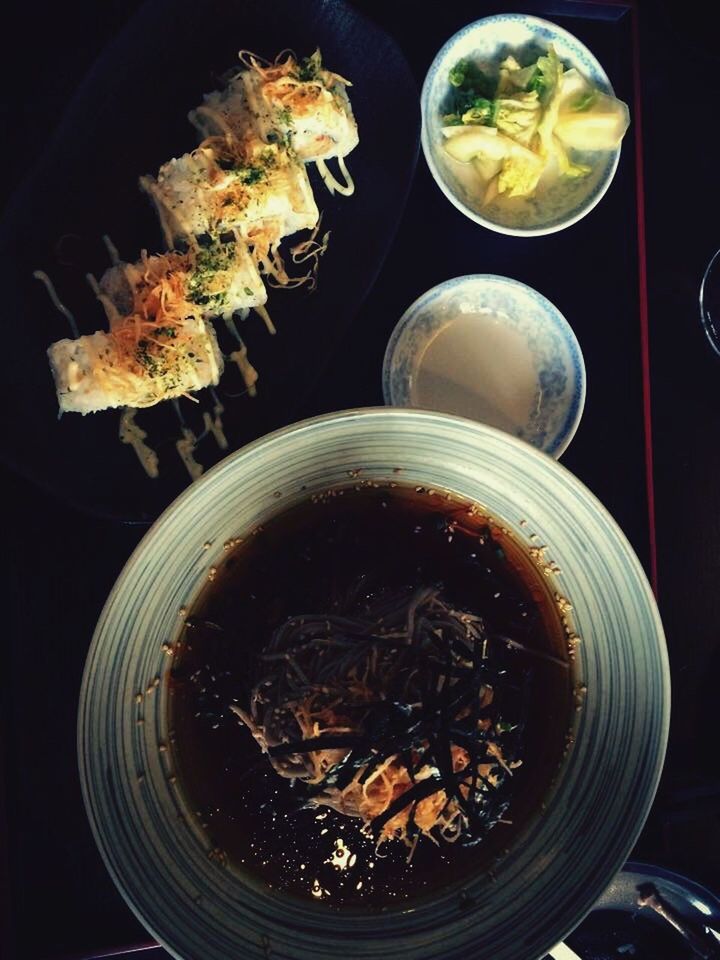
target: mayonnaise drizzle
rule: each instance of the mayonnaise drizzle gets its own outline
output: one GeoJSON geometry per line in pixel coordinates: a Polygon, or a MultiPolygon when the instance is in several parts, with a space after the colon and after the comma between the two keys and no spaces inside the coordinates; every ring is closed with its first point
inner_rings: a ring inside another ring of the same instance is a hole
{"type": "Polygon", "coordinates": [[[254,311],[262,318],[270,335],[275,335],[277,331],[271,318],[267,310],[264,305],[258,305],[253,306],[254,311]]]}
{"type": "Polygon", "coordinates": [[[67,307],[61,302],[49,277],[44,271],[39,270],[35,270],[32,275],[44,284],[55,308],[65,316],[70,326],[73,337],[77,340],[80,336],[78,327],[73,315],[67,307]]]}
{"type": "Polygon", "coordinates": [[[257,392],[255,385],[259,378],[257,372],[250,362],[247,355],[247,347],[242,342],[240,348],[230,354],[229,359],[237,364],[249,394],[252,397],[256,396],[257,392]]]}
{"type": "Polygon", "coordinates": [[[203,419],[205,431],[212,434],[220,449],[224,450],[228,448],[228,442],[224,432],[221,416],[224,411],[224,407],[217,396],[214,391],[212,391],[216,401],[213,407],[212,413],[206,410],[203,414],[203,419]]]}
{"type": "Polygon", "coordinates": [[[87,281],[96,297],[103,307],[105,311],[107,319],[111,329],[113,325],[117,325],[122,319],[121,315],[110,298],[102,292],[96,279],[93,274],[89,273],[86,276],[87,281]]]}
{"type": "Polygon", "coordinates": [[[336,192],[345,196],[353,195],[355,188],[354,182],[348,170],[343,157],[338,157],[338,166],[343,177],[346,183],[341,183],[331,172],[327,166],[325,160],[320,159],[314,162],[318,171],[331,195],[336,192]]]}
{"type": "MultiPolygon", "coordinates": [[[[237,364],[248,392],[249,396],[254,397],[257,393],[255,385],[259,377],[257,372],[248,359],[248,355],[247,348],[238,331],[234,320],[232,316],[224,318],[228,330],[235,339],[239,345],[239,349],[234,351],[229,355],[228,359],[237,364]]],[[[244,320],[249,314],[249,308],[244,308],[240,312],[244,320]]]]}
{"type": "Polygon", "coordinates": [[[176,441],[176,448],[190,476],[193,481],[197,479],[202,475],[204,468],[201,464],[196,461],[194,457],[197,438],[191,429],[187,427],[182,427],[182,437],[176,441]]]}
{"type": "Polygon", "coordinates": [[[148,476],[156,479],[159,475],[159,459],[157,453],[144,442],[148,434],[136,424],[134,419],[137,412],[134,408],[127,407],[122,410],[119,428],[119,438],[122,443],[129,444],[133,448],[148,476]]]}
{"type": "Polygon", "coordinates": [[[121,262],[118,250],[113,243],[108,235],[104,234],[102,238],[113,266],[118,266],[121,262]]]}

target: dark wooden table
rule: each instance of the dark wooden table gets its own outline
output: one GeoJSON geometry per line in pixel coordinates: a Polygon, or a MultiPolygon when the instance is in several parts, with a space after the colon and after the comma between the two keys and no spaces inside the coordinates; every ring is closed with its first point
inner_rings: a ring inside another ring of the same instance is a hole
{"type": "MultiPolygon", "coordinates": [[[[718,681],[720,674],[720,447],[712,410],[720,408],[720,362],[708,347],[698,321],[698,288],[705,264],[720,242],[720,188],[713,142],[717,79],[716,37],[708,16],[688,15],[684,4],[643,3],[638,10],[642,93],[653,474],[659,601],[668,637],[674,685],[671,741],[661,788],[633,857],[673,868],[715,889],[720,885],[720,778],[717,773],[718,681]]],[[[4,469],[4,545],[10,568],[5,578],[0,757],[0,875],[8,889],[0,901],[0,952],[3,957],[31,960],[81,954],[148,939],[105,872],[89,830],[81,800],[75,755],[75,723],[80,676],[94,624],[111,585],[144,530],[78,514],[4,469]]],[[[622,525],[649,572],[652,566],[645,465],[637,219],[632,202],[624,211],[626,230],[615,231],[613,218],[634,195],[635,158],[629,146],[611,192],[595,212],[562,237],[538,241],[560,251],[568,236],[585,254],[583,269],[573,275],[543,273],[528,241],[503,242],[478,229],[478,249],[443,250],[417,268],[419,241],[436,224],[467,227],[434,186],[421,156],[405,219],[377,285],[358,313],[344,349],[355,358],[351,367],[334,365],[308,401],[304,414],[380,402],[379,371],[384,345],[395,320],[419,293],[441,279],[496,266],[539,288],[562,308],[580,336],[588,367],[588,404],[580,430],[563,461],[601,498],[622,525]]],[[[14,28],[5,35],[3,194],[7,196],[35,157],[94,58],[139,4],[134,0],[107,0],[102,4],[17,6],[14,28]]],[[[366,0],[358,5],[395,35],[420,83],[437,47],[462,24],[509,5],[452,0],[420,13],[416,4],[366,0]]],[[[607,5],[617,20],[606,49],[597,51],[620,92],[633,89],[632,18],[627,6],[607,5]]],[[[589,3],[543,3],[545,15],[592,17],[589,3]]],[[[12,324],[33,322],[26,316],[6,318],[6,348],[12,343],[12,324]]],[[[531,13],[536,4],[516,5],[531,13]]]]}

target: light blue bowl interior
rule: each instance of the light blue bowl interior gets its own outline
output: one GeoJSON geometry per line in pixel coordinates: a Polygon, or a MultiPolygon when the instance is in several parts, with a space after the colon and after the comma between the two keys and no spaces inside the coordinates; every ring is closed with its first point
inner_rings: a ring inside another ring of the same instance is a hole
{"type": "MultiPolygon", "coordinates": [[[[558,458],[566,449],[577,428],[583,411],[586,387],[585,367],[579,344],[569,323],[552,303],[532,288],[515,280],[493,275],[472,275],[446,281],[422,295],[405,313],[394,330],[387,346],[383,367],[383,391],[385,403],[391,406],[412,407],[422,406],[414,395],[417,372],[428,345],[450,321],[463,314],[478,314],[482,311],[491,313],[513,333],[513,342],[526,351],[534,382],[520,385],[532,402],[526,406],[526,415],[522,420],[490,423],[558,458]]],[[[500,367],[508,359],[500,354],[496,361],[500,367]]],[[[448,414],[462,411],[443,407],[448,414]]],[[[478,325],[478,338],[483,336],[483,327],[478,325]]],[[[508,378],[516,373],[508,365],[508,378]]]]}
{"type": "Polygon", "coordinates": [[[466,166],[450,158],[443,148],[442,117],[450,88],[448,80],[449,71],[460,59],[468,58],[496,75],[499,62],[512,52],[523,64],[530,62],[552,44],[566,67],[576,67],[593,85],[612,95],[612,86],[602,66],[585,45],[561,27],[536,17],[519,14],[499,14],[469,24],[449,39],[434,59],[424,81],[421,97],[422,119],[422,148],[433,177],[448,198],[466,215],[489,228],[512,234],[546,234],[567,227],[589,212],[600,200],[612,181],[619,160],[620,150],[577,154],[577,161],[589,164],[593,170],[586,178],[561,178],[529,198],[499,199],[485,206],[481,204],[473,186],[473,178],[467,181],[466,166]]]}

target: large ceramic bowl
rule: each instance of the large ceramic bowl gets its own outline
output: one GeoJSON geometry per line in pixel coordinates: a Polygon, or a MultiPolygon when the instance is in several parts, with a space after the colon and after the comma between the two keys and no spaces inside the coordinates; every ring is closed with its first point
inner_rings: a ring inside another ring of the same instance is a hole
{"type": "Polygon", "coordinates": [[[663,630],[651,592],[635,554],[611,517],[581,483],[551,458],[501,431],[447,415],[403,409],[376,409],[333,414],[288,427],[233,454],[186,491],[158,520],[128,561],[101,615],[87,660],[79,710],[79,760],[83,793],[94,835],[111,874],[133,912],[174,956],[199,960],[308,960],[408,958],[535,960],[579,923],[625,860],[647,815],[663,763],[669,713],[669,681],[663,630]],[[168,722],[170,647],[179,634],[184,613],[223,553],[223,544],[288,505],[333,485],[348,484],[348,474],[361,468],[363,477],[444,488],[483,505],[536,554],[559,595],[572,601],[571,624],[581,639],[577,652],[577,723],[574,740],[544,807],[489,876],[484,870],[465,883],[463,898],[451,887],[421,905],[362,915],[275,896],[223,864],[187,804],[173,767],[168,722]]]}
{"type": "Polygon", "coordinates": [[[447,111],[444,104],[450,89],[448,74],[460,59],[467,58],[495,74],[501,59],[512,53],[523,64],[532,62],[552,44],[563,63],[578,70],[598,89],[612,95],[613,89],[601,64],[584,44],[562,27],[537,17],[520,14],[500,14],[481,19],[464,27],[446,42],[434,59],[426,76],[421,94],[422,122],[421,142],[426,160],[437,184],[450,201],[468,217],[494,231],[512,235],[527,236],[549,234],[569,227],[590,212],[605,194],[614,176],[620,158],[620,150],[577,154],[576,161],[591,166],[591,174],[578,178],[554,178],[545,187],[542,182],[531,198],[506,199],[501,197],[485,206],[479,196],[477,179],[470,166],[452,159],[443,148],[442,117],[447,111]]]}

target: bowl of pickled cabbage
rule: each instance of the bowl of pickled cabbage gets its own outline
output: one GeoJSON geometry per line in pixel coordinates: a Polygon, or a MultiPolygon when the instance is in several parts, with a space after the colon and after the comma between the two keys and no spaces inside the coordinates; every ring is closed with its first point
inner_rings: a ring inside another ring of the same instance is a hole
{"type": "Polygon", "coordinates": [[[598,204],[610,186],[619,162],[622,142],[630,123],[629,106],[617,97],[602,66],[588,48],[565,29],[537,17],[504,13],[469,24],[447,41],[433,61],[422,88],[422,146],[431,174],[450,201],[468,217],[493,231],[522,236],[553,234],[577,222],[598,204]]]}

